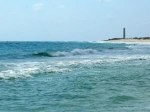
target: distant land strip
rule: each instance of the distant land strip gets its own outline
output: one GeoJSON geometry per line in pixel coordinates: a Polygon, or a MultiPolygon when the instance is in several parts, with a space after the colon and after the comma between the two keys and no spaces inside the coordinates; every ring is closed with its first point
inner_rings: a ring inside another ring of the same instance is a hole
{"type": "Polygon", "coordinates": [[[106,40],[104,41],[117,42],[146,42],[150,43],[150,37],[136,37],[132,38],[114,38],[106,40]]]}

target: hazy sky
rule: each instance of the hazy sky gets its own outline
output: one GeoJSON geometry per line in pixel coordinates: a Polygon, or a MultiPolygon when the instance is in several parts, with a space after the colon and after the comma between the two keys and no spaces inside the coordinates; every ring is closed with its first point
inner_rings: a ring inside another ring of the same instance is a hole
{"type": "Polygon", "coordinates": [[[0,41],[11,41],[9,40],[16,41],[52,41],[89,41],[102,40],[110,38],[122,37],[122,33],[123,27],[127,27],[126,28],[127,37],[146,36],[150,36],[150,0],[0,0],[0,41]]]}

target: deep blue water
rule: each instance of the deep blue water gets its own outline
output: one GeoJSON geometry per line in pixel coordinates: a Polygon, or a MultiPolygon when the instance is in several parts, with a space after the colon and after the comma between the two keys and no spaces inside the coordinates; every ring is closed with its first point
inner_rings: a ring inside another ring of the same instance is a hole
{"type": "Polygon", "coordinates": [[[3,112],[149,112],[150,110],[150,44],[135,44],[113,43],[103,43],[81,42],[0,42],[0,111],[3,112]]]}

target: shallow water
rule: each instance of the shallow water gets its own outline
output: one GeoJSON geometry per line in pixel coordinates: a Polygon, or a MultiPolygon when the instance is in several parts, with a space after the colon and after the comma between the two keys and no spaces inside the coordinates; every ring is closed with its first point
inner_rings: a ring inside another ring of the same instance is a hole
{"type": "Polygon", "coordinates": [[[100,112],[98,111],[107,112],[111,111],[118,112],[146,112],[150,111],[150,85],[150,68],[150,45],[142,44],[126,44],[104,43],[76,42],[1,42],[0,45],[0,98],[1,103],[0,104],[0,111],[5,112],[26,112],[31,111],[40,112],[44,111],[45,112],[67,112],[65,111],[72,112],[82,111],[91,112],[100,112]]]}

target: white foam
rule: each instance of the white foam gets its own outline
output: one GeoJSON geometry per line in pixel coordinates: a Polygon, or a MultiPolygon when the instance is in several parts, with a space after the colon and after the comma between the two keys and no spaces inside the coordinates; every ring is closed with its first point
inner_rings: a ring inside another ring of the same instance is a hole
{"type": "Polygon", "coordinates": [[[108,43],[108,41],[89,41],[89,43],[108,43]]]}
{"type": "Polygon", "coordinates": [[[41,73],[39,74],[48,73],[59,73],[71,71],[67,68],[63,68],[65,67],[59,68],[60,67],[55,67],[53,63],[41,62],[27,62],[25,63],[10,63],[12,64],[8,63],[4,64],[7,65],[7,69],[3,70],[0,71],[0,79],[10,79],[23,78],[32,77],[34,73],[35,74],[37,74],[41,73]]]}
{"type": "Polygon", "coordinates": [[[72,61],[64,62],[56,63],[56,65],[61,66],[66,66],[64,67],[71,66],[80,66],[78,67],[83,66],[89,66],[97,64],[101,64],[110,63],[110,64],[118,62],[130,61],[135,60],[145,60],[150,59],[150,56],[149,55],[139,56],[138,55],[132,56],[123,56],[119,55],[121,56],[117,56],[111,57],[113,56],[107,57],[103,57],[97,58],[99,57],[92,59],[93,58],[89,59],[85,59],[72,61]]]}
{"type": "Polygon", "coordinates": [[[93,54],[97,54],[100,53],[96,50],[92,49],[83,49],[85,50],[81,49],[76,49],[70,52],[72,53],[70,54],[75,55],[82,55],[93,54]]]}
{"type": "Polygon", "coordinates": [[[87,55],[98,54],[99,52],[99,51],[92,49],[75,49],[70,52],[62,52],[58,51],[58,52],[52,54],[52,56],[57,57],[61,57],[70,56],[83,55],[87,55]]]}
{"type": "Polygon", "coordinates": [[[6,63],[1,64],[1,66],[5,65],[4,69],[2,70],[1,68],[0,73],[0,79],[8,79],[25,78],[32,77],[36,74],[43,74],[60,73],[69,72],[73,70],[75,69],[73,68],[78,68],[95,66],[99,65],[98,66],[102,64],[115,64],[119,62],[122,62],[136,60],[150,60],[150,56],[148,55],[138,55],[126,56],[118,55],[116,56],[101,56],[94,58],[90,57],[85,59],[76,58],[78,59],[73,58],[65,60],[62,59],[61,61],[57,60],[53,61],[49,60],[46,60],[42,62],[30,62],[12,63],[6,63]]]}

